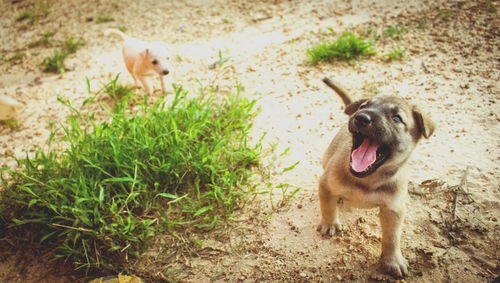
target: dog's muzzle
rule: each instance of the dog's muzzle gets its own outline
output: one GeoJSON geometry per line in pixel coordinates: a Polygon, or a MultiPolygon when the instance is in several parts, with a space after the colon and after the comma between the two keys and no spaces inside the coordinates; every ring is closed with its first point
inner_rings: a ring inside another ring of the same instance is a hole
{"type": "Polygon", "coordinates": [[[169,74],[169,70],[163,70],[162,73],[164,75],[168,75],[169,74]]]}
{"type": "Polygon", "coordinates": [[[366,177],[372,173],[388,159],[389,155],[389,148],[380,141],[381,136],[375,127],[379,118],[375,114],[368,111],[363,111],[355,114],[349,121],[349,129],[353,136],[353,146],[351,152],[351,158],[350,162],[352,174],[357,177],[366,177]]]}

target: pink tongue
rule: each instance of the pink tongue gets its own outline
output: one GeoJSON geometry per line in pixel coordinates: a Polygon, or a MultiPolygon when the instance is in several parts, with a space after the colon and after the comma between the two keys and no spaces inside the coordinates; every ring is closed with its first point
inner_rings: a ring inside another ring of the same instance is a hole
{"type": "Polygon", "coordinates": [[[357,172],[362,172],[366,170],[369,166],[375,162],[376,158],[376,153],[379,145],[373,142],[368,139],[364,139],[361,145],[356,149],[352,153],[352,163],[351,165],[353,170],[357,172]]]}

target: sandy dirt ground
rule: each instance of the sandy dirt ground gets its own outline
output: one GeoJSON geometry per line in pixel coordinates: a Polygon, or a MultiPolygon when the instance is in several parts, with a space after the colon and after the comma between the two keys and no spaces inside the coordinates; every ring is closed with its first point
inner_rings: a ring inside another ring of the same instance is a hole
{"type": "MultiPolygon", "coordinates": [[[[490,282],[499,275],[500,161],[500,70],[500,21],[497,1],[341,1],[316,0],[312,1],[227,1],[215,0],[168,1],[96,0],[4,1],[0,4],[0,95],[10,96],[25,104],[18,129],[0,124],[0,165],[16,166],[7,155],[24,156],[44,145],[52,125],[64,120],[70,112],[56,100],[59,95],[79,106],[88,95],[84,79],[88,78],[93,89],[97,89],[121,71],[121,83],[132,84],[132,79],[125,71],[119,51],[119,40],[102,35],[106,28],[126,27],[128,34],[148,40],[161,40],[171,44],[174,55],[172,81],[195,93],[202,86],[216,87],[220,92],[231,91],[238,82],[242,84],[244,95],[258,100],[261,111],[255,119],[254,138],[267,133],[263,142],[276,145],[276,153],[265,158],[263,166],[270,169],[270,184],[286,183],[301,189],[286,205],[279,207],[280,189],[273,189],[273,200],[266,193],[241,215],[240,219],[222,231],[194,234],[205,243],[200,247],[185,248],[182,254],[168,237],[158,237],[145,255],[131,263],[130,270],[153,282],[395,282],[394,278],[380,274],[376,269],[380,250],[380,229],[376,210],[347,209],[341,213],[348,230],[329,239],[321,238],[314,229],[320,220],[316,185],[322,172],[319,161],[330,140],[347,118],[343,113],[340,99],[322,84],[321,79],[326,76],[337,80],[356,97],[384,94],[399,95],[417,103],[430,114],[437,125],[437,132],[428,140],[422,141],[413,156],[410,178],[410,200],[402,238],[402,252],[410,264],[410,275],[403,282],[490,282]],[[306,50],[316,43],[334,38],[346,29],[363,33],[370,29],[381,32],[390,25],[404,26],[408,29],[400,40],[380,40],[375,47],[382,54],[400,44],[407,52],[401,61],[385,62],[379,56],[352,64],[344,63],[312,65],[307,64],[306,50]],[[87,45],[67,59],[68,71],[60,76],[40,72],[40,62],[54,50],[49,47],[27,47],[48,31],[55,31],[54,40],[72,36],[84,39],[87,45]],[[22,11],[40,9],[41,3],[48,3],[48,14],[39,18],[34,24],[15,20],[22,11]],[[210,69],[209,65],[217,60],[219,52],[230,59],[220,68],[210,69]],[[96,18],[109,15],[114,21],[97,24],[96,18]],[[282,170],[300,160],[294,170],[282,170]],[[16,53],[24,55],[21,59],[12,58],[16,53]],[[290,152],[279,157],[288,147],[290,152]]],[[[66,265],[49,261],[50,255],[24,251],[0,255],[0,282],[78,282],[66,265]]]]}

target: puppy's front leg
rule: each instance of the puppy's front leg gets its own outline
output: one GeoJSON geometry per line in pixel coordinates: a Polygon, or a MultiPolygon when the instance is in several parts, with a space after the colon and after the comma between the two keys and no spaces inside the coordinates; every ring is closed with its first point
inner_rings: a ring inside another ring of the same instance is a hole
{"type": "Polygon", "coordinates": [[[150,87],[149,86],[147,82],[145,77],[143,76],[139,76],[138,78],[141,82],[144,88],[146,93],[150,95],[151,95],[150,87]]]}
{"type": "Polygon", "coordinates": [[[134,80],[134,86],[137,90],[139,87],[137,81],[137,79],[132,73],[132,76],[134,80]]]}
{"type": "Polygon", "coordinates": [[[146,93],[149,94],[151,94],[150,89],[143,72],[144,68],[146,68],[142,65],[144,64],[136,63],[133,68],[133,76],[136,83],[137,78],[140,81],[144,88],[146,93]]]}
{"type": "Polygon", "coordinates": [[[160,74],[159,78],[161,83],[162,94],[166,94],[165,83],[165,78],[166,80],[165,76],[161,76],[160,74]]]}
{"type": "Polygon", "coordinates": [[[331,236],[341,230],[341,224],[339,220],[339,212],[338,203],[339,197],[334,196],[328,189],[325,178],[323,176],[320,181],[319,189],[319,193],[321,216],[321,221],[317,228],[317,230],[324,236],[331,236]]]}
{"type": "Polygon", "coordinates": [[[402,256],[400,248],[400,241],[404,216],[404,208],[398,209],[392,209],[385,207],[380,207],[380,215],[382,231],[382,252],[380,262],[385,272],[388,272],[400,277],[408,275],[408,264],[405,258],[402,256]]]}

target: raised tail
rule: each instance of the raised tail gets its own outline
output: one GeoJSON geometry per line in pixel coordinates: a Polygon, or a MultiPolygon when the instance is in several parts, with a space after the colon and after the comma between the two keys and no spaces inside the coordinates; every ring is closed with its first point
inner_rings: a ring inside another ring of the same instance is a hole
{"type": "Polygon", "coordinates": [[[115,34],[121,37],[122,40],[125,40],[127,37],[128,36],[119,30],[117,29],[107,29],[107,31],[106,29],[104,33],[107,37],[108,36],[112,34],[115,34]]]}
{"type": "Polygon", "coordinates": [[[325,77],[322,81],[329,87],[332,89],[339,95],[343,102],[346,106],[351,104],[352,102],[352,101],[348,94],[341,88],[337,85],[333,83],[330,79],[325,77]]]}

